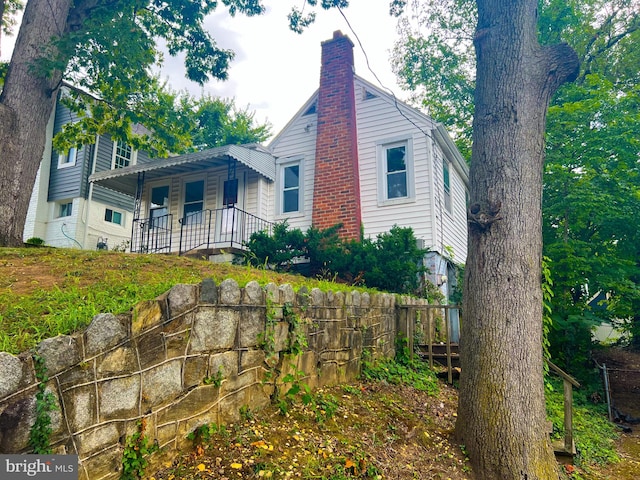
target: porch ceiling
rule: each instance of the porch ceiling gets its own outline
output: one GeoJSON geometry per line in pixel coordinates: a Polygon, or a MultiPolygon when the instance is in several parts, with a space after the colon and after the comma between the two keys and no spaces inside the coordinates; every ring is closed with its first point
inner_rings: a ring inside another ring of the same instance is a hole
{"type": "Polygon", "coordinates": [[[128,195],[135,196],[138,182],[138,174],[144,172],[144,181],[146,182],[182,174],[202,171],[212,167],[226,166],[229,158],[236,160],[272,181],[275,179],[275,157],[266,152],[245,146],[233,145],[227,145],[221,147],[149,162],[124,168],[97,172],[89,177],[90,182],[128,195]]]}

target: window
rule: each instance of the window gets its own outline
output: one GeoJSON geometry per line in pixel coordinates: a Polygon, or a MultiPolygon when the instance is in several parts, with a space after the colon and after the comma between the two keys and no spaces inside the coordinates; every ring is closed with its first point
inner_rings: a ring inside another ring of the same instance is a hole
{"type": "Polygon", "coordinates": [[[105,218],[104,216],[105,221],[119,225],[122,225],[122,213],[117,211],[112,210],[108,208],[106,209],[105,210],[105,218]]]}
{"type": "Polygon", "coordinates": [[[58,218],[64,217],[68,217],[72,215],[73,203],[71,202],[66,202],[64,203],[60,203],[58,206],[58,218]]]}
{"type": "Polygon", "coordinates": [[[115,141],[114,143],[112,169],[124,168],[129,166],[135,164],[135,160],[136,156],[134,151],[131,146],[122,141],[115,141]]]}
{"type": "Polygon", "coordinates": [[[169,192],[169,185],[162,185],[164,186],[152,187],[151,193],[149,213],[150,219],[150,228],[168,228],[168,222],[169,192]]]}
{"type": "Polygon", "coordinates": [[[75,166],[76,162],[77,154],[77,147],[72,147],[66,154],[60,153],[58,156],[58,169],[63,168],[75,166]]]}
{"type": "Polygon", "coordinates": [[[198,181],[185,182],[184,193],[183,220],[184,224],[189,224],[202,223],[203,218],[202,213],[204,209],[204,180],[196,180],[198,181]]]}
{"type": "Polygon", "coordinates": [[[379,180],[379,196],[382,203],[402,203],[410,199],[414,196],[413,177],[413,165],[411,143],[407,140],[379,145],[379,167],[380,171],[379,180]]]}
{"type": "Polygon", "coordinates": [[[289,164],[291,165],[284,166],[281,171],[282,192],[281,199],[281,212],[284,213],[300,212],[300,164],[289,164]]]}
{"type": "Polygon", "coordinates": [[[450,184],[450,169],[449,162],[443,159],[443,182],[444,200],[445,210],[452,214],[452,204],[450,184]]]}

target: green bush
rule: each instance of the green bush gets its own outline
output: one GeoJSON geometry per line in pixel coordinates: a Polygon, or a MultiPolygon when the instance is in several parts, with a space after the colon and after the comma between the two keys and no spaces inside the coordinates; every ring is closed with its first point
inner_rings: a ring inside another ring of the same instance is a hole
{"type": "Polygon", "coordinates": [[[245,257],[245,262],[254,266],[261,266],[281,271],[287,271],[294,267],[306,276],[339,281],[397,293],[424,294],[419,274],[425,271],[422,262],[427,250],[419,249],[412,229],[395,226],[388,232],[380,234],[374,239],[362,238],[358,241],[340,239],[338,235],[340,224],[324,230],[310,227],[305,234],[299,229],[289,229],[288,224],[284,222],[276,225],[272,236],[262,232],[253,234],[247,245],[248,251],[245,257]]]}

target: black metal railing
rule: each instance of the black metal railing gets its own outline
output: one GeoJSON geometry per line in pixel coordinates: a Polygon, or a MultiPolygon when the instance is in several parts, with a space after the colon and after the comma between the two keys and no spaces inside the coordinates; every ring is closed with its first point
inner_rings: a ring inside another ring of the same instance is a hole
{"type": "Polygon", "coordinates": [[[172,229],[172,214],[166,215],[142,219],[134,219],[133,224],[132,236],[130,249],[132,253],[171,253],[172,229]]]}
{"type": "Polygon", "coordinates": [[[211,210],[205,210],[191,213],[179,220],[180,224],[180,233],[179,254],[183,254],[195,249],[207,249],[231,247],[242,248],[249,240],[252,234],[261,231],[272,232],[272,223],[247,212],[232,206],[211,210]]]}

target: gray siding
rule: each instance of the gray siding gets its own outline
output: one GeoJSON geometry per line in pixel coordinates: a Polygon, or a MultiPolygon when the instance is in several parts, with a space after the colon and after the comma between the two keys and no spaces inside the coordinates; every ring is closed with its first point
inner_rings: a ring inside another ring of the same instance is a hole
{"type": "MultiPolygon", "coordinates": [[[[75,198],[81,195],[83,179],[85,171],[88,154],[91,149],[84,146],[77,152],[77,159],[75,165],[64,168],[58,168],[58,160],[59,152],[52,150],[50,161],[51,165],[47,200],[52,201],[75,198]]],[[[54,135],[61,131],[64,124],[77,120],[77,116],[73,114],[70,110],[59,102],[57,102],[54,129],[54,135]]]]}

